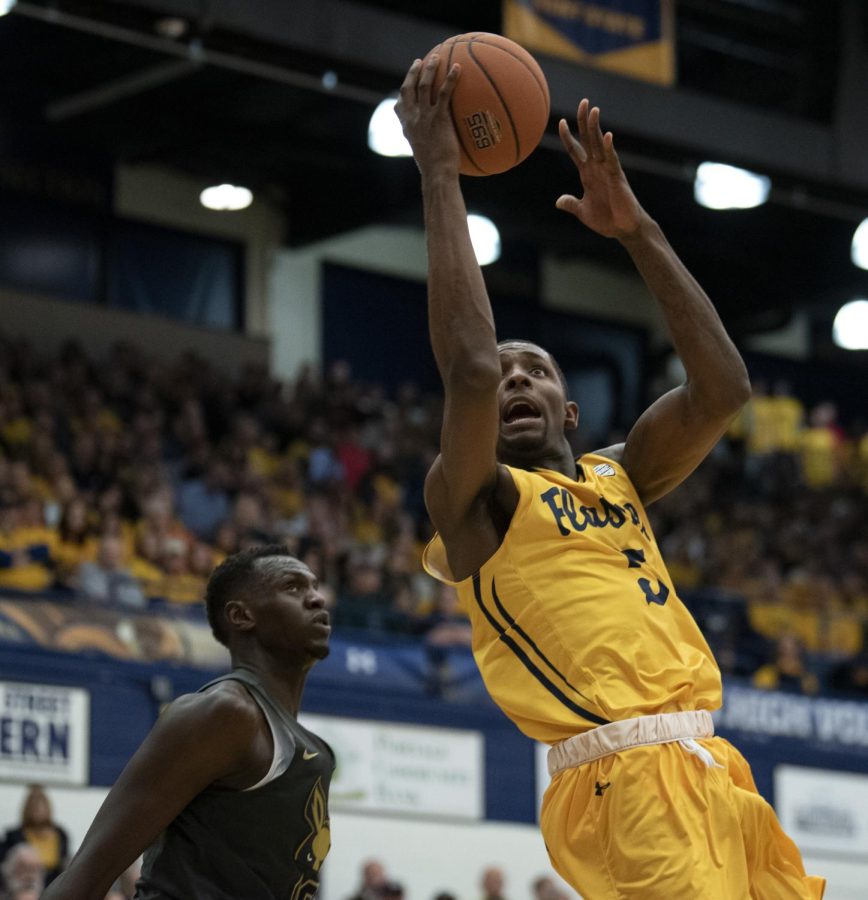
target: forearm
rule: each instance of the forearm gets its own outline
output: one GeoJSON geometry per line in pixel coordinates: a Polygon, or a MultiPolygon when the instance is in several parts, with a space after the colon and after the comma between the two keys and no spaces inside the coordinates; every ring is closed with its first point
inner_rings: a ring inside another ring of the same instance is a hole
{"type": "Polygon", "coordinates": [[[103,900],[109,891],[116,878],[124,869],[119,869],[116,875],[108,875],[103,872],[88,871],[87,867],[79,865],[73,860],[68,869],[57,877],[45,890],[41,895],[41,900],[103,900]]]}
{"type": "Polygon", "coordinates": [[[423,195],[428,253],[428,313],[431,344],[441,376],[446,385],[456,381],[496,380],[499,376],[494,320],[482,273],[476,260],[467,225],[466,209],[459,185],[457,172],[423,177],[423,195]]]}
{"type": "Polygon", "coordinates": [[[731,415],[747,401],[750,391],[748,373],[740,354],[727,333],[716,310],[705,292],[682,263],[655,222],[644,214],[642,223],[633,235],[620,238],[645,283],[660,306],[675,348],[686,370],[689,393],[708,411],[731,415]]]}

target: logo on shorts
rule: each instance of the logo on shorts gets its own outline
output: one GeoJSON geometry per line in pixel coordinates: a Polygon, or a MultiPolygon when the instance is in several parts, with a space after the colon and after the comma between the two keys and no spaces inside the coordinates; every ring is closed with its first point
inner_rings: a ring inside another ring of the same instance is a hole
{"type": "Polygon", "coordinates": [[[479,111],[463,119],[470,133],[472,139],[477,149],[484,149],[494,146],[502,140],[502,129],[500,124],[490,111],[479,111]]]}
{"type": "Polygon", "coordinates": [[[603,796],[605,790],[611,786],[611,782],[608,782],[602,785],[598,780],[595,784],[595,796],[603,796]]]}

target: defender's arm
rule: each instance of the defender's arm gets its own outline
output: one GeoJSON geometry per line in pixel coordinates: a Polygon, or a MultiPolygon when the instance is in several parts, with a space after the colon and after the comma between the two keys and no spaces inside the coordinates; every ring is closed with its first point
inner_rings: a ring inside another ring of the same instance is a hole
{"type": "Polygon", "coordinates": [[[42,900],[102,900],[115,880],[156,838],[194,797],[214,781],[243,771],[250,758],[250,745],[256,734],[256,710],[225,693],[215,692],[180,697],[163,714],[115,783],[98,812],[79,849],[67,868],[42,894],[42,900]],[[208,735],[218,735],[220,740],[209,740],[208,735]]]}

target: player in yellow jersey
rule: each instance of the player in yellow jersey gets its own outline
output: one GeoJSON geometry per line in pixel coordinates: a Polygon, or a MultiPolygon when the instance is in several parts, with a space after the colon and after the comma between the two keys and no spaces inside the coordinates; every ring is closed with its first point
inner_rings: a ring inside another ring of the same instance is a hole
{"type": "Polygon", "coordinates": [[[446,393],[440,453],[426,479],[426,503],[438,534],[425,553],[427,570],[456,585],[472,619],[474,655],[491,696],[527,735],[552,745],[548,760],[553,779],[544,801],[541,827],[555,869],[588,900],[715,900],[820,898],[824,881],[806,876],[797,848],[781,830],[772,809],[756,792],[748,765],[736,749],[713,734],[710,712],[721,704],[720,671],[697,626],[674,592],[643,508],[678,485],[704,458],[749,396],[748,373],[710,302],[637,201],[624,177],[610,135],[600,132],[599,111],[583,100],[578,109],[578,141],[562,120],[560,135],[580,174],[584,197],[562,196],[556,205],[598,233],[621,241],[660,306],[688,376],[685,384],[660,398],[637,421],[625,443],[574,459],[564,432],[577,427],[578,407],[567,399],[565,379],[553,358],[543,348],[518,340],[497,345],[491,308],[469,236],[458,176],[459,149],[447,106],[461,71],[455,66],[438,92],[431,89],[437,58],[424,68],[417,59],[402,85],[398,113],[421,173],[429,258],[429,322],[431,342],[446,393]]]}

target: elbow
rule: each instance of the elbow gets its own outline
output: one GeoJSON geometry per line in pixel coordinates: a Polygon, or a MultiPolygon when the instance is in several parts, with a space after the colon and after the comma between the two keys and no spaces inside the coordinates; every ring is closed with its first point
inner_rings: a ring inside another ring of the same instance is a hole
{"type": "Polygon", "coordinates": [[[742,409],[751,397],[752,391],[746,371],[737,376],[715,384],[709,385],[705,390],[700,390],[698,385],[688,383],[688,388],[697,403],[696,407],[703,410],[706,417],[710,416],[715,419],[724,420],[729,420],[735,417],[742,409]]]}
{"type": "Polygon", "coordinates": [[[734,415],[740,411],[750,399],[752,394],[752,388],[748,374],[745,369],[728,387],[726,392],[726,396],[731,414],[734,415]]]}

